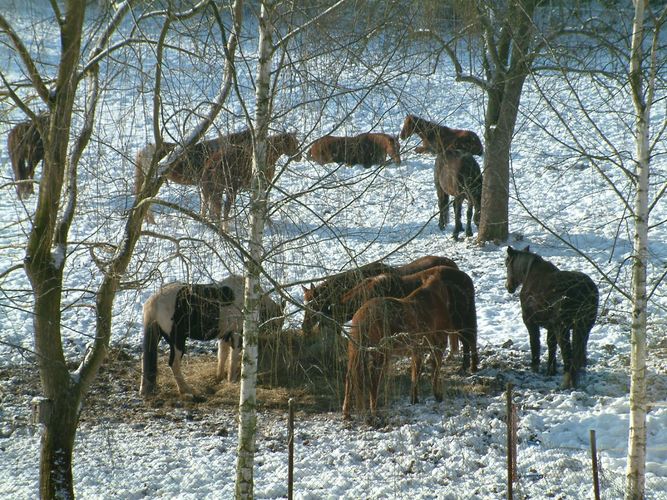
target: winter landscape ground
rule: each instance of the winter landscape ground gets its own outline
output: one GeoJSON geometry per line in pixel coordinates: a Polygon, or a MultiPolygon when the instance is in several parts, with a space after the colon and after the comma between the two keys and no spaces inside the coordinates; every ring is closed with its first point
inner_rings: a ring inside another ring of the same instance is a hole
{"type": "MultiPolygon", "coordinates": [[[[294,397],[297,404],[295,498],[400,498],[493,499],[505,497],[505,386],[512,382],[519,415],[518,498],[593,499],[588,431],[595,430],[601,459],[603,498],[621,498],[627,449],[630,334],[630,304],[610,283],[627,292],[630,287],[631,222],[616,194],[595,167],[567,148],[568,136],[544,101],[544,88],[586,145],[604,152],[605,146],[575,104],[574,91],[593,119],[627,161],[633,150],[631,120],[617,111],[632,108],[627,89],[602,90],[583,75],[565,87],[556,75],[543,75],[527,82],[512,152],[511,238],[507,243],[479,246],[474,239],[455,241],[437,228],[432,156],[414,153],[415,139],[402,143],[402,164],[371,168],[315,165],[306,159],[285,164],[271,197],[275,207],[266,233],[266,247],[274,249],[266,269],[296,304],[303,302],[302,284],[350,266],[352,255],[362,264],[384,257],[388,263],[403,263],[428,254],[452,257],[475,282],[479,329],[480,371],[468,377],[457,372],[457,361],[447,363],[444,378],[447,395],[442,403],[435,402],[424,382],[421,403],[410,406],[407,390],[394,389],[383,407],[385,423],[378,429],[359,421],[343,423],[337,400],[329,410],[312,403],[312,392],[265,385],[261,389],[255,480],[256,498],[287,497],[287,398],[294,397]],[[600,289],[599,316],[588,343],[589,365],[576,390],[560,389],[561,378],[530,372],[528,335],[522,322],[518,295],[506,292],[504,258],[507,244],[529,247],[561,268],[588,272],[600,289]],[[329,228],[321,229],[315,216],[329,219],[329,228]]],[[[183,238],[178,256],[172,242],[145,236],[128,280],[147,280],[144,287],[124,290],[116,298],[111,354],[82,412],[75,450],[75,490],[80,498],[233,498],[235,471],[237,385],[215,385],[213,345],[194,345],[184,359],[185,376],[206,395],[203,404],[179,401],[162,355],[160,362],[161,396],[148,403],[139,397],[142,303],[164,283],[179,280],[206,282],[241,270],[241,262],[217,234],[167,209],[159,209],[156,224],[145,229],[183,238]]],[[[149,113],[124,88],[106,95],[94,148],[86,154],[81,170],[81,214],[72,229],[73,250],[67,269],[68,292],[64,344],[74,367],[94,332],[94,316],[87,304],[98,277],[85,244],[92,241],[116,241],[132,198],[133,154],[147,142],[149,113]]],[[[30,402],[40,391],[34,356],[30,285],[23,271],[4,275],[0,284],[0,498],[29,499],[37,496],[40,428],[30,422],[30,402]]],[[[371,129],[398,134],[405,113],[414,112],[456,127],[483,131],[482,95],[452,78],[451,69],[443,60],[434,74],[396,80],[404,98],[388,105],[385,91],[370,92],[368,103],[355,109],[340,129],[350,134],[371,129]]],[[[656,287],[650,301],[647,499],[667,499],[667,287],[658,281],[667,268],[667,203],[661,199],[651,215],[649,287],[656,287]]],[[[0,273],[21,261],[35,196],[22,203],[14,194],[8,154],[1,149],[0,240],[0,273]]],[[[290,114],[282,125],[296,129],[305,145],[330,130],[335,122],[335,112],[318,122],[290,114]]],[[[171,185],[162,188],[160,196],[197,210],[199,198],[196,189],[171,185]]],[[[603,161],[600,168],[624,196],[633,196],[622,171],[603,161]]],[[[664,143],[654,161],[652,195],[667,181],[664,143]]],[[[298,329],[303,313],[292,303],[285,328],[298,329]]],[[[245,234],[244,197],[237,204],[236,235],[245,234]]],[[[361,67],[340,74],[350,81],[360,78],[361,67]]],[[[29,23],[33,11],[17,13],[15,21],[29,23]]],[[[664,121],[665,107],[656,108],[658,122],[664,121]]],[[[11,122],[3,122],[0,137],[5,137],[11,122]]]]}

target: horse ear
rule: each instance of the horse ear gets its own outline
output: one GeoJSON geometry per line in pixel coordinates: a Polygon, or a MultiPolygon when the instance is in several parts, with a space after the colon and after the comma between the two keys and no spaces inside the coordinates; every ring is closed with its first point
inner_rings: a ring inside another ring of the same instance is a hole
{"type": "Polygon", "coordinates": [[[529,252],[530,250],[530,248],[528,244],[523,250],[525,252],[529,252]]]}
{"type": "Polygon", "coordinates": [[[510,245],[508,245],[507,250],[508,255],[512,255],[515,251],[510,245]]]}

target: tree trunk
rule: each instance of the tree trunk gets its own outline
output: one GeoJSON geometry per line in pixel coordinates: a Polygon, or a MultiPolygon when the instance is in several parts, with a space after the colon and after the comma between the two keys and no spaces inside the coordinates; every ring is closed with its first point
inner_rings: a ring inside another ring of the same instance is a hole
{"type": "Polygon", "coordinates": [[[259,304],[259,278],[263,255],[263,235],[267,212],[268,185],[267,180],[267,144],[268,130],[271,117],[270,72],[273,52],[272,39],[271,10],[262,0],[259,24],[258,73],[256,84],[256,101],[253,158],[253,175],[251,193],[251,235],[249,245],[250,260],[245,263],[246,273],[245,307],[246,311],[244,322],[240,398],[239,436],[237,462],[236,498],[243,499],[254,498],[254,460],[257,422],[256,407],[256,391],[258,348],[259,304]]]}
{"type": "Polygon", "coordinates": [[[482,204],[478,237],[478,242],[492,241],[497,242],[506,241],[509,234],[509,221],[510,153],[512,140],[518,114],[522,89],[531,63],[528,54],[531,45],[532,23],[535,2],[530,0],[523,1],[517,0],[512,3],[511,11],[507,16],[506,24],[497,41],[488,35],[485,43],[494,45],[489,50],[498,55],[487,62],[492,79],[487,89],[488,102],[485,117],[485,153],[484,158],[482,204]],[[507,38],[507,33],[511,33],[511,40],[507,38]]]}
{"type": "Polygon", "coordinates": [[[648,260],[648,196],[650,155],[649,146],[650,103],[644,99],[642,68],[644,29],[644,0],[635,0],[635,8],[630,65],[630,81],[636,117],[635,137],[637,158],[636,162],[637,190],[635,200],[632,279],[631,372],[629,438],[626,475],[626,500],[642,500],[645,495],[646,427],[646,413],[647,409],[646,392],[646,333],[647,317],[646,264],[648,260]]]}

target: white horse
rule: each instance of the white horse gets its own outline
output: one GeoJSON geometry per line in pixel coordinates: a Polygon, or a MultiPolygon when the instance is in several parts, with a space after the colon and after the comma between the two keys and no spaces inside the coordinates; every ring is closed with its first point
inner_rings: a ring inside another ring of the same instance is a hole
{"type": "MultiPolygon", "coordinates": [[[[140,393],[145,396],[156,392],[158,343],[161,336],[169,343],[170,349],[169,363],[181,396],[195,394],[184,378],[181,369],[181,359],[185,351],[185,342],[187,337],[198,340],[218,340],[218,359],[216,377],[221,382],[227,374],[228,381],[236,381],[239,377],[243,315],[244,277],[233,275],[213,284],[191,284],[173,283],[165,286],[146,301],[143,307],[143,355],[140,393]]],[[[260,304],[260,326],[280,331],[284,320],[282,308],[267,295],[262,293],[260,304]]]]}

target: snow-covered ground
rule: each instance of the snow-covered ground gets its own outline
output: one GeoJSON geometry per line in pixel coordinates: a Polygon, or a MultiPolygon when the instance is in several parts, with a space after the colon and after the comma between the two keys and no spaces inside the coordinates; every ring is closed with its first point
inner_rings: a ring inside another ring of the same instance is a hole
{"type": "MultiPolygon", "coordinates": [[[[568,135],[543,103],[533,81],[527,84],[512,153],[512,198],[510,202],[510,245],[527,245],[562,268],[587,272],[601,289],[599,319],[589,338],[589,367],[576,390],[560,390],[560,379],[529,371],[529,347],[518,298],[505,291],[505,244],[478,246],[471,240],[456,242],[437,228],[435,195],[432,177],[433,157],[413,153],[415,138],[402,144],[402,164],[370,169],[315,165],[305,160],[288,164],[271,196],[277,207],[267,229],[268,271],[298,303],[303,300],[300,282],[346,268],[353,257],[363,264],[394,252],[386,261],[405,262],[426,254],[450,256],[472,277],[476,287],[481,370],[467,381],[484,389],[478,393],[454,391],[438,404],[427,391],[420,404],[410,406],[406,393],[386,407],[387,424],[380,429],[342,422],[339,412],[297,415],[295,493],[297,498],[505,498],[505,383],[514,384],[519,417],[519,498],[592,498],[589,431],[595,429],[602,462],[603,498],[620,498],[623,481],[628,429],[630,307],[611,282],[628,292],[632,229],[623,205],[595,167],[577,157],[548,134],[568,135]],[[330,218],[330,229],[319,228],[319,218],[330,218]]],[[[207,416],[213,427],[188,419],[188,411],[175,405],[170,419],[154,417],[148,405],[141,423],[115,419],[82,421],[77,436],[74,470],[76,493],[82,498],[232,498],[235,473],[235,416],[233,407],[219,408],[207,416]],[[218,425],[229,432],[209,430],[218,425]]],[[[82,165],[80,215],[72,229],[72,253],[67,267],[68,305],[86,304],[98,278],[86,245],[90,241],[116,241],[122,227],[123,213],[131,201],[132,155],[146,140],[145,114],[124,89],[106,96],[97,141],[82,165]]],[[[30,391],[17,391],[15,370],[33,367],[29,282],[20,270],[2,277],[0,318],[0,498],[27,499],[37,495],[39,429],[29,424],[30,391]]],[[[208,281],[242,269],[236,253],[211,231],[162,209],[152,230],[183,239],[177,257],[172,242],[146,237],[140,244],[127,281],[154,276],[143,289],[120,292],[116,301],[112,345],[136,358],[138,387],[141,305],[162,283],[175,280],[208,281]]],[[[381,89],[368,95],[368,105],[357,107],[342,128],[349,133],[370,129],[397,134],[406,111],[481,132],[483,113],[479,94],[464,85],[454,83],[444,62],[432,76],[396,80],[406,98],[378,120],[376,112],[387,99],[381,89]]],[[[647,498],[667,498],[667,354],[665,315],[667,288],[660,283],[651,298],[649,322],[649,394],[652,404],[648,417],[647,498]]],[[[260,412],[255,490],[258,499],[287,496],[286,415],[273,409],[260,412]]],[[[21,261],[35,196],[22,205],[9,185],[0,194],[0,273],[21,261]]],[[[619,88],[610,102],[582,77],[579,95],[619,151],[633,151],[632,138],[615,111],[632,108],[628,96],[619,88]]],[[[93,333],[94,317],[86,307],[70,307],[65,314],[64,344],[69,359],[78,360],[93,333]]],[[[654,287],[667,266],[667,224],[654,226],[650,236],[650,286],[654,287]]],[[[286,124],[298,130],[305,144],[328,130],[345,102],[316,125],[297,114],[287,115],[286,124]]],[[[574,108],[561,109],[584,143],[602,149],[593,129],[574,108]]],[[[197,209],[199,199],[195,189],[172,185],[162,189],[161,196],[197,209]]],[[[667,180],[664,145],[653,166],[654,195],[667,180]]],[[[598,166],[628,196],[628,184],[621,171],[607,161],[598,166]]],[[[135,388],[127,390],[123,407],[144,408],[135,388]]],[[[667,220],[667,202],[661,200],[650,217],[654,224],[667,220]]],[[[3,184],[12,177],[8,156],[3,149],[1,157],[3,184]]],[[[353,82],[366,68],[342,69],[340,79],[353,82]]],[[[558,79],[544,77],[536,83],[548,89],[558,88],[558,79]]],[[[291,306],[290,326],[300,326],[301,312],[291,306]]],[[[572,104],[564,87],[557,98],[572,104]]],[[[244,233],[243,214],[234,230],[244,233]]]]}

